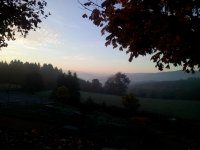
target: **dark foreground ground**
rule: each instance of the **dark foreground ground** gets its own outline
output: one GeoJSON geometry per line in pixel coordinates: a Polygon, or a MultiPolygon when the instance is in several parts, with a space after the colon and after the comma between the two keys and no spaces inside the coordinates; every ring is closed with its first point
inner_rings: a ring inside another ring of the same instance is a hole
{"type": "Polygon", "coordinates": [[[80,109],[72,107],[61,107],[49,105],[41,105],[36,107],[19,108],[8,108],[11,110],[5,109],[0,111],[0,150],[9,149],[20,149],[35,150],[44,149],[87,150],[113,150],[117,149],[130,150],[180,150],[200,150],[200,122],[192,120],[182,120],[175,118],[169,118],[162,116],[142,113],[132,116],[134,117],[120,117],[101,110],[95,110],[89,111],[84,109],[80,109]]]}

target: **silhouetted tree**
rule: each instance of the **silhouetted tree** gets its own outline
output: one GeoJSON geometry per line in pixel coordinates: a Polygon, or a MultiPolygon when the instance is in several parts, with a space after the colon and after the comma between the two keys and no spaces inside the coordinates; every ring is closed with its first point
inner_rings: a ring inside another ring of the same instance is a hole
{"type": "MultiPolygon", "coordinates": [[[[41,67],[42,66],[38,63],[27,63],[29,62],[24,63],[18,60],[14,60],[9,63],[9,64],[5,62],[0,62],[0,84],[6,86],[6,85],[10,85],[18,87],[20,87],[27,90],[25,87],[26,85],[26,88],[31,81],[27,81],[28,79],[26,78],[34,78],[30,80],[34,80],[35,77],[33,76],[31,76],[31,74],[37,72],[39,75],[42,81],[40,82],[43,84],[42,89],[46,90],[50,90],[55,89],[57,85],[56,86],[57,79],[60,74],[63,74],[61,69],[58,69],[56,66],[55,68],[50,64],[45,64],[41,67]]],[[[40,90],[41,90],[41,88],[37,89],[40,90]]],[[[39,76],[37,75],[35,76],[37,77],[39,76]]]]}
{"type": "Polygon", "coordinates": [[[58,87],[55,92],[55,97],[58,102],[67,103],[68,103],[68,102],[70,98],[69,90],[64,86],[60,86],[62,87],[58,87]]]}
{"type": "Polygon", "coordinates": [[[1,17],[0,24],[0,49],[1,47],[5,47],[8,45],[6,41],[7,40],[15,40],[16,31],[24,37],[26,37],[26,36],[30,30],[36,30],[37,27],[38,29],[38,24],[40,23],[42,18],[46,18],[51,13],[46,14],[44,13],[44,9],[48,3],[43,0],[1,0],[0,3],[0,19],[1,17]]]}
{"type": "MultiPolygon", "coordinates": [[[[155,62],[159,70],[163,70],[163,67],[170,68],[170,64],[177,66],[182,66],[186,73],[190,71],[194,72],[195,66],[200,70],[200,56],[198,52],[200,47],[200,42],[199,38],[200,34],[200,1],[196,0],[105,0],[101,1],[89,0],[84,0],[83,7],[89,10],[89,19],[97,26],[102,27],[101,33],[106,35],[106,46],[112,45],[114,49],[118,47],[121,51],[125,50],[130,56],[129,61],[139,56],[144,56],[148,54],[152,55],[151,59],[155,62]]],[[[84,14],[83,17],[87,18],[88,14],[84,14]]]]}
{"type": "Polygon", "coordinates": [[[34,92],[42,90],[44,87],[44,85],[42,77],[40,73],[38,72],[31,72],[27,74],[24,87],[26,91],[34,93],[34,92]]]}
{"type": "Polygon", "coordinates": [[[103,93],[104,91],[102,84],[98,79],[92,79],[91,83],[90,81],[86,81],[82,79],[79,79],[80,87],[81,90],[84,91],[90,92],[103,93]]]}
{"type": "Polygon", "coordinates": [[[91,83],[91,87],[93,92],[96,92],[101,93],[103,91],[102,84],[98,79],[93,79],[91,83]]]}
{"type": "Polygon", "coordinates": [[[80,87],[81,90],[83,91],[92,92],[92,88],[91,83],[90,81],[87,81],[83,79],[79,79],[80,87]]]}
{"type": "Polygon", "coordinates": [[[56,86],[57,79],[60,74],[62,74],[62,70],[59,70],[56,66],[55,68],[50,64],[44,64],[41,68],[41,73],[43,77],[44,81],[45,89],[49,90],[52,89],[56,88],[57,84],[56,86]]]}
{"type": "Polygon", "coordinates": [[[78,104],[80,100],[80,87],[78,78],[76,73],[73,73],[72,77],[71,75],[72,79],[71,77],[72,82],[70,86],[72,88],[68,89],[70,90],[71,98],[72,101],[70,102],[73,104],[78,104]]]}
{"type": "Polygon", "coordinates": [[[105,83],[104,88],[105,92],[110,94],[121,95],[125,94],[126,91],[128,87],[128,85],[130,82],[129,78],[124,74],[119,72],[117,73],[113,76],[109,78],[108,79],[105,83]]]}
{"type": "Polygon", "coordinates": [[[135,96],[133,93],[130,93],[122,97],[122,103],[125,109],[131,114],[135,112],[139,107],[140,106],[139,101],[135,96]]]}
{"type": "Polygon", "coordinates": [[[9,68],[7,62],[0,62],[0,82],[1,84],[5,84],[8,83],[9,77],[9,68]]]}
{"type": "Polygon", "coordinates": [[[75,72],[72,76],[72,74],[69,70],[68,73],[69,74],[62,73],[64,74],[59,75],[58,79],[57,80],[57,87],[65,86],[68,89],[69,93],[69,98],[68,103],[72,104],[76,104],[79,103],[80,99],[80,94],[79,89],[80,91],[79,82],[79,81],[75,72]]]}

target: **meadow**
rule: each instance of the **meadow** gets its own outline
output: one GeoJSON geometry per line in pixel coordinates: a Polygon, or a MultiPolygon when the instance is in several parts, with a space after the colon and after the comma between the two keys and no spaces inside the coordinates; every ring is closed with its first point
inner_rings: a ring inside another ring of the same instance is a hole
{"type": "MultiPolygon", "coordinates": [[[[151,113],[159,115],[163,115],[171,117],[179,118],[184,119],[189,119],[200,120],[200,101],[188,100],[178,100],[172,99],[174,100],[166,99],[165,99],[145,98],[138,97],[140,105],[139,109],[137,110],[140,112],[144,112],[151,113]]],[[[81,101],[83,102],[87,101],[88,98],[91,98],[95,103],[100,104],[104,103],[108,106],[110,106],[123,107],[121,98],[120,96],[105,94],[96,93],[86,92],[81,91],[81,101]]],[[[40,92],[38,95],[43,98],[48,96],[50,92],[51,91],[43,91],[45,92],[40,92]]]]}
{"type": "MultiPolygon", "coordinates": [[[[138,111],[142,112],[146,112],[150,113],[163,115],[171,117],[179,118],[184,119],[191,119],[200,120],[200,101],[186,100],[178,100],[162,99],[142,98],[138,98],[140,103],[140,106],[138,111]]],[[[113,106],[122,107],[121,97],[119,96],[103,94],[86,92],[81,92],[81,99],[83,102],[87,100],[89,97],[96,103],[100,104],[104,103],[109,106],[113,106]]]]}

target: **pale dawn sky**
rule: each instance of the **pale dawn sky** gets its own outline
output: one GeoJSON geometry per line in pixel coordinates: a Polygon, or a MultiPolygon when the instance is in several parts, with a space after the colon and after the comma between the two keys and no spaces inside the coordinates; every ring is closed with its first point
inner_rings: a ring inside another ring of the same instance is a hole
{"type": "MultiPolygon", "coordinates": [[[[119,71],[127,73],[146,72],[159,72],[155,66],[150,60],[150,56],[134,59],[131,63],[128,61],[129,55],[116,49],[112,49],[111,45],[110,47],[105,47],[105,37],[101,36],[100,29],[94,25],[88,20],[81,17],[85,11],[76,0],[46,0],[48,4],[46,10],[50,11],[51,15],[40,24],[41,29],[39,29],[36,31],[31,31],[27,37],[27,38],[18,37],[16,41],[10,41],[8,47],[1,49],[0,53],[1,57],[1,61],[5,61],[9,62],[15,59],[20,60],[24,62],[28,61],[29,62],[50,63],[55,66],[64,70],[68,70],[88,72],[97,73],[115,73],[119,71]]],[[[167,70],[168,71],[172,71],[175,69],[167,70]]]]}

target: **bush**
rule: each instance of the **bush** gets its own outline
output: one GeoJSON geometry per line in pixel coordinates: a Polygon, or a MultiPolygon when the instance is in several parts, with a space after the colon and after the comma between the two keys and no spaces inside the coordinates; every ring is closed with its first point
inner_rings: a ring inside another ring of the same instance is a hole
{"type": "Polygon", "coordinates": [[[135,96],[133,93],[129,93],[131,94],[128,94],[122,97],[122,103],[124,107],[128,112],[132,114],[132,113],[136,112],[136,111],[139,107],[140,106],[139,101],[135,96]]]}
{"type": "Polygon", "coordinates": [[[58,87],[55,92],[55,99],[60,102],[67,103],[69,100],[69,95],[70,97],[69,92],[69,90],[64,86],[60,86],[62,87],[58,87]]]}

